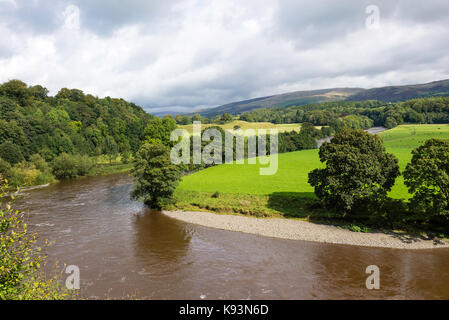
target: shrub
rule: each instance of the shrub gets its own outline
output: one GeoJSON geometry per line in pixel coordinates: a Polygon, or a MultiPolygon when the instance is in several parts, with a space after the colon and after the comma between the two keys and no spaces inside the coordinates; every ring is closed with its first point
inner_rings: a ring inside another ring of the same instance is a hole
{"type": "Polygon", "coordinates": [[[40,172],[33,164],[23,161],[10,169],[9,174],[10,185],[16,187],[21,186],[29,186],[36,185],[37,177],[39,176],[40,172]]]}
{"type": "MultiPolygon", "coordinates": [[[[68,291],[61,288],[57,278],[53,278],[47,279],[41,275],[40,269],[46,259],[42,254],[42,249],[37,246],[37,235],[29,234],[28,232],[24,214],[15,210],[11,206],[12,202],[4,204],[0,202],[0,296],[0,300],[5,300],[50,299],[57,300],[69,298],[68,291]]],[[[0,180],[0,201],[5,194],[7,189],[6,184],[4,180],[0,180]]]]}
{"type": "Polygon", "coordinates": [[[4,178],[8,178],[9,176],[9,172],[11,168],[11,165],[6,161],[0,158],[0,175],[4,178]]]}
{"type": "Polygon", "coordinates": [[[52,165],[52,171],[56,178],[59,179],[67,179],[75,177],[77,175],[77,171],[75,159],[71,155],[64,153],[62,153],[62,154],[58,156],[53,160],[52,165]]]}
{"type": "Polygon", "coordinates": [[[52,165],[52,170],[54,175],[59,179],[68,179],[73,178],[77,176],[83,176],[87,174],[91,171],[94,166],[94,161],[86,155],[71,155],[64,153],[54,159],[52,165]]]}
{"type": "Polygon", "coordinates": [[[40,154],[35,154],[30,157],[30,161],[35,167],[37,169],[42,172],[50,172],[51,170],[51,169],[49,165],[40,154]]]}
{"type": "Polygon", "coordinates": [[[89,157],[86,155],[78,155],[74,156],[76,168],[76,174],[80,176],[84,176],[88,174],[91,171],[95,164],[94,160],[89,157]]]}

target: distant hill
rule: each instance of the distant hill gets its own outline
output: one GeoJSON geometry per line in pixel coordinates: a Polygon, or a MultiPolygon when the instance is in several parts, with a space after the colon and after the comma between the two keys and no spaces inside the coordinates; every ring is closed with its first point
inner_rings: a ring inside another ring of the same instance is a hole
{"type": "Polygon", "coordinates": [[[365,90],[360,88],[330,88],[332,89],[327,89],[307,91],[300,91],[263,97],[226,104],[218,107],[201,111],[200,114],[207,117],[213,116],[225,113],[229,113],[234,115],[260,108],[286,107],[294,105],[303,105],[311,103],[317,103],[331,101],[338,101],[345,100],[350,96],[365,90]]]}
{"type": "Polygon", "coordinates": [[[449,96],[449,79],[447,80],[436,81],[424,84],[397,86],[390,86],[365,90],[351,96],[346,100],[352,101],[373,100],[377,100],[385,102],[393,102],[406,100],[414,98],[438,96],[449,96]]]}
{"type": "Polygon", "coordinates": [[[204,110],[199,112],[202,116],[211,117],[225,113],[236,115],[248,111],[260,108],[288,107],[294,105],[300,106],[311,103],[318,103],[336,101],[352,101],[375,100],[386,102],[393,102],[422,97],[443,96],[449,96],[449,80],[436,81],[424,84],[396,86],[392,86],[369,89],[357,88],[336,88],[306,91],[299,91],[257,98],[235,102],[209,109],[204,110]]]}

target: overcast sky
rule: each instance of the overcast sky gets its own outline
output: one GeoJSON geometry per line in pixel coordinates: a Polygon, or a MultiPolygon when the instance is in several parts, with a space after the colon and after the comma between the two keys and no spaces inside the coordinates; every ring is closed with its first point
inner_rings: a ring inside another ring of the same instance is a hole
{"type": "Polygon", "coordinates": [[[53,95],[62,87],[77,88],[97,96],[121,97],[137,103],[149,111],[189,111],[219,105],[238,100],[293,91],[334,87],[374,87],[388,85],[421,83],[449,78],[449,1],[395,0],[376,1],[353,0],[315,0],[311,1],[287,0],[162,1],[138,0],[0,0],[0,82],[18,78],[31,85],[40,84],[47,87],[53,95]],[[374,8],[369,5],[375,5],[379,10],[379,21],[374,8]]]}

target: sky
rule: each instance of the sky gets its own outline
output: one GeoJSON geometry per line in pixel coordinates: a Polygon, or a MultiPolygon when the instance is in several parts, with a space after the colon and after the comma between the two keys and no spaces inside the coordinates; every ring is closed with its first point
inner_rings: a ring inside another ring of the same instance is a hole
{"type": "Polygon", "coordinates": [[[63,87],[79,89],[99,97],[119,97],[137,103],[149,112],[189,112],[241,100],[293,91],[339,87],[360,87],[369,88],[389,85],[416,84],[449,78],[449,1],[445,0],[352,0],[308,0],[244,0],[203,1],[195,0],[178,1],[164,0],[0,0],[0,83],[17,78],[31,85],[44,85],[53,96],[63,87]]]}

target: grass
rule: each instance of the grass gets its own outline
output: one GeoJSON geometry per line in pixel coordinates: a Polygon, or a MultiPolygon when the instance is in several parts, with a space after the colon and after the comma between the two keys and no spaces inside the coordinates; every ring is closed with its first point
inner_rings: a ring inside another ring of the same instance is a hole
{"type": "MultiPolygon", "coordinates": [[[[302,218],[307,218],[310,212],[309,205],[315,197],[313,189],[308,183],[308,174],[311,170],[325,166],[319,161],[318,150],[305,150],[291,153],[279,154],[279,162],[277,174],[270,176],[263,176],[259,175],[260,164],[232,165],[228,164],[212,167],[194,174],[184,177],[176,192],[178,200],[177,208],[189,210],[206,210],[220,212],[244,213],[259,216],[274,216],[278,215],[302,218]],[[216,198],[211,197],[214,192],[219,192],[220,196],[216,198]]],[[[449,139],[449,125],[403,125],[381,134],[387,151],[398,156],[401,172],[411,158],[411,151],[431,138],[440,138],[449,139]]],[[[403,182],[403,178],[399,177],[390,193],[391,197],[399,199],[407,199],[411,196],[403,182]]]]}
{"type": "Polygon", "coordinates": [[[110,164],[109,163],[105,164],[98,164],[89,172],[88,176],[106,175],[111,174],[123,173],[131,171],[133,167],[133,163],[121,164],[123,163],[114,163],[110,164]]]}
{"type": "MultiPolygon", "coordinates": [[[[218,126],[225,130],[233,130],[235,126],[239,126],[242,130],[251,129],[277,129],[281,132],[299,131],[301,127],[301,123],[287,124],[275,124],[267,122],[248,122],[240,120],[235,120],[224,125],[210,124],[202,124],[201,127],[203,129],[214,126],[218,126]]],[[[193,125],[191,124],[189,125],[180,125],[179,128],[185,129],[191,134],[193,134],[193,125]]]]}

